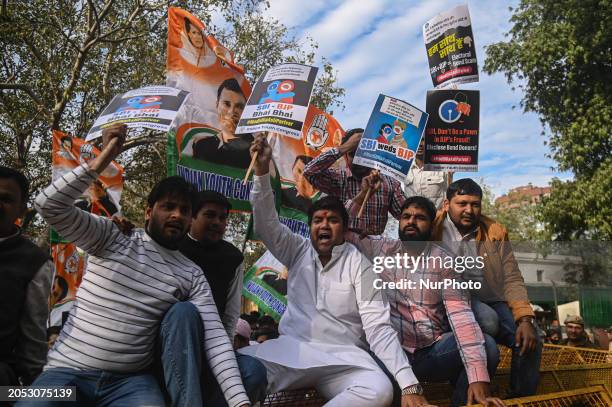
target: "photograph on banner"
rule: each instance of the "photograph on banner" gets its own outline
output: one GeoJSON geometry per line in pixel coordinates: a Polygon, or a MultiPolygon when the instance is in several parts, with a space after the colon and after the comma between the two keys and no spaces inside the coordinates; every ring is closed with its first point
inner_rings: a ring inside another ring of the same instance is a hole
{"type": "Polygon", "coordinates": [[[464,83],[475,82],[479,81],[475,43],[467,4],[458,6],[435,16],[423,25],[423,36],[426,48],[430,72],[433,83],[436,88],[441,88],[464,83]]]}
{"type": "Polygon", "coordinates": [[[453,171],[474,172],[478,171],[479,133],[479,91],[473,90],[434,90],[427,93],[426,110],[429,115],[425,136],[425,146],[424,171],[453,171]]]}
{"type": "Polygon", "coordinates": [[[70,310],[76,297],[76,293],[85,272],[87,261],[87,254],[72,243],[56,243],[51,246],[52,258],[55,271],[51,294],[49,298],[50,322],[50,326],[58,326],[62,325],[63,315],[70,310]]]}
{"type": "Polygon", "coordinates": [[[249,133],[267,131],[285,135],[298,139],[302,138],[302,130],[307,114],[309,104],[318,70],[316,67],[294,63],[287,63],[272,67],[260,76],[256,83],[244,109],[236,130],[237,133],[249,133]]]}
{"type": "Polygon", "coordinates": [[[145,128],[165,132],[169,130],[174,120],[189,94],[189,92],[166,86],[149,86],[133,90],[115,96],[94,123],[86,137],[87,141],[100,137],[104,129],[118,123],[125,123],[128,128],[145,128]]]}
{"type": "Polygon", "coordinates": [[[233,53],[218,42],[212,35],[208,34],[205,25],[196,17],[182,9],[170,7],[168,13],[168,36],[166,85],[191,92],[168,135],[168,175],[181,175],[199,190],[211,189],[223,194],[229,199],[234,210],[250,211],[249,196],[252,183],[241,185],[251,159],[249,149],[254,137],[250,134],[237,134],[236,128],[251,91],[251,87],[241,67],[235,63],[233,53]]]}
{"type": "MultiPolygon", "coordinates": [[[[51,251],[55,270],[52,292],[49,300],[51,326],[61,325],[65,313],[69,312],[76,297],[76,292],[86,271],[87,259],[87,254],[72,243],[65,241],[55,230],[51,229],[50,234],[51,251]]],[[[99,216],[110,217],[121,213],[120,199],[123,188],[123,177],[124,169],[113,160],[101,174],[75,203],[76,207],[99,216]]],[[[56,130],[52,131],[52,177],[54,181],[73,170],[80,165],[88,162],[97,156],[100,152],[97,148],[82,139],[73,137],[66,133],[56,130]]]]}
{"type": "Polygon", "coordinates": [[[281,263],[267,250],[253,265],[244,275],[243,289],[242,292],[243,296],[258,305],[259,311],[271,316],[277,321],[279,321],[286,308],[287,304],[286,296],[287,292],[287,268],[281,263]]]}
{"type": "Polygon", "coordinates": [[[392,177],[399,181],[403,182],[415,158],[415,154],[425,129],[428,118],[428,114],[406,102],[386,95],[380,94],[375,105],[355,155],[353,163],[380,170],[381,173],[392,177]]]}

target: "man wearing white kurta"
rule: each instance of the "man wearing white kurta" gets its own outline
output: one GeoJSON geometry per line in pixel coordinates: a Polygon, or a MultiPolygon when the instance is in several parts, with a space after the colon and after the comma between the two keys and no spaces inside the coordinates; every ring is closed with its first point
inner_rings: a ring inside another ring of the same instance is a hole
{"type": "Polygon", "coordinates": [[[343,234],[348,222],[348,216],[341,202],[329,197],[317,201],[309,213],[310,240],[293,233],[278,220],[268,171],[271,151],[263,136],[258,136],[251,147],[251,153],[257,152],[254,183],[251,195],[255,232],[274,256],[288,268],[288,304],[279,325],[280,337],[255,346],[243,348],[239,352],[255,356],[264,364],[268,373],[268,393],[313,386],[328,402],[325,406],[385,406],[391,403],[393,393],[391,383],[368,353],[369,346],[394,376],[402,389],[402,406],[426,406],[425,399],[415,394],[420,386],[400,345],[397,334],[390,324],[389,306],[381,300],[381,293],[374,290],[372,282],[374,278],[370,262],[352,245],[343,241],[343,234]]]}

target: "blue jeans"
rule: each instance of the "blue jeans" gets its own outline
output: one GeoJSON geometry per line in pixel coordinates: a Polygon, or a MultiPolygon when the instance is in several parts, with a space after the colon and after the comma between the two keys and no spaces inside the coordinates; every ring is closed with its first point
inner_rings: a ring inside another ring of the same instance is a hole
{"type": "Polygon", "coordinates": [[[68,368],[53,368],[43,372],[32,384],[32,386],[48,387],[53,386],[76,386],[77,402],[39,401],[22,400],[16,404],[20,407],[31,406],[35,407],[46,406],[96,406],[100,407],[105,406],[119,407],[154,406],[165,407],[164,399],[156,380],[152,374],[144,373],[122,374],[103,371],[84,371],[68,368]]]}
{"type": "MultiPolygon", "coordinates": [[[[450,382],[454,389],[451,400],[451,406],[467,405],[467,390],[469,385],[466,371],[453,332],[448,332],[443,334],[437,342],[426,348],[419,349],[413,354],[407,353],[413,371],[420,382],[450,382]]],[[[494,376],[499,359],[499,352],[493,338],[485,334],[485,349],[487,360],[487,368],[490,378],[494,376]]],[[[393,406],[400,406],[401,390],[394,378],[378,358],[372,355],[381,368],[393,383],[394,391],[394,399],[393,406]]]]}
{"type": "MultiPolygon", "coordinates": [[[[174,406],[202,406],[205,400],[207,406],[227,406],[222,392],[212,372],[208,367],[203,352],[204,331],[201,318],[195,306],[188,302],[179,302],[169,309],[163,319],[160,331],[161,359],[166,388],[174,406]]],[[[265,367],[258,360],[246,355],[237,355],[237,361],[244,387],[252,403],[265,399],[267,380],[265,367]]]]}
{"type": "Polygon", "coordinates": [[[509,398],[530,396],[536,393],[539,380],[539,370],[542,352],[542,345],[540,337],[536,334],[537,345],[535,351],[520,355],[520,348],[516,346],[515,342],[516,332],[516,324],[513,316],[506,302],[499,302],[485,303],[477,299],[472,298],[472,308],[476,319],[484,333],[486,333],[494,337],[497,343],[506,346],[512,350],[512,354],[511,365],[509,398]]]}

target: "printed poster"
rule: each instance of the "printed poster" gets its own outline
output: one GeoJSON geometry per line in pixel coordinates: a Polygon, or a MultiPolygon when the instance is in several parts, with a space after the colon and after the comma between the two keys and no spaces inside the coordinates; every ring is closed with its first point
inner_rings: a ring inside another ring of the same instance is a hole
{"type": "Polygon", "coordinates": [[[87,142],[102,135],[102,130],[117,123],[125,123],[129,129],[138,127],[167,132],[188,95],[188,92],[165,86],[150,86],[137,89],[115,96],[94,123],[86,137],[87,142]]]}
{"type": "Polygon", "coordinates": [[[436,90],[427,92],[426,110],[430,116],[426,129],[424,167],[425,171],[455,171],[474,172],[478,171],[479,129],[479,91],[471,90],[436,90]]]}
{"type": "Polygon", "coordinates": [[[289,136],[298,139],[302,138],[302,131],[314,85],[318,68],[306,65],[293,63],[288,63],[275,66],[267,70],[258,80],[248,101],[238,124],[237,133],[247,133],[268,131],[289,136]]]}
{"type": "Polygon", "coordinates": [[[378,98],[353,160],[354,163],[368,167],[378,169],[381,173],[394,178],[400,182],[403,182],[414,160],[417,148],[423,135],[428,118],[428,114],[420,110],[407,102],[381,94],[378,98]]]}
{"type": "Polygon", "coordinates": [[[458,6],[452,9],[437,15],[423,25],[423,35],[427,53],[431,77],[435,87],[439,88],[471,82],[479,82],[478,70],[474,38],[467,4],[458,6]]]}
{"type": "MultiPolygon", "coordinates": [[[[50,326],[61,325],[63,314],[69,311],[76,297],[76,293],[86,269],[87,261],[87,254],[72,243],[66,241],[55,231],[51,230],[50,237],[52,257],[55,270],[52,292],[49,299],[50,311],[50,326]]],[[[74,204],[79,208],[100,216],[111,217],[121,212],[120,200],[123,187],[123,169],[120,165],[113,161],[74,204]]],[[[52,177],[54,181],[83,163],[89,162],[101,152],[96,148],[82,139],[73,137],[60,131],[54,130],[52,136],[52,177]]]]}
{"type": "Polygon", "coordinates": [[[253,137],[251,133],[237,134],[236,128],[252,89],[244,74],[243,68],[235,63],[233,53],[215,39],[200,20],[186,11],[170,6],[168,13],[168,36],[166,85],[191,93],[168,135],[168,175],[180,175],[194,185],[197,190],[211,189],[221,193],[229,199],[234,210],[250,211],[249,198],[252,182],[242,186],[242,182],[251,159],[249,150],[253,137]]]}
{"type": "Polygon", "coordinates": [[[287,268],[283,265],[267,250],[258,261],[245,273],[243,287],[243,296],[258,305],[260,311],[271,316],[277,321],[279,321],[286,308],[287,304],[286,296],[287,292],[287,268]]]}

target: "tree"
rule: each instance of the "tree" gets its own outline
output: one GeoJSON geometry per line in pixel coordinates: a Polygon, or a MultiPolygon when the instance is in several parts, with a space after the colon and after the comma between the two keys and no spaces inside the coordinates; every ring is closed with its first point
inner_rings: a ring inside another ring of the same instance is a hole
{"type": "Polygon", "coordinates": [[[524,110],[536,112],[540,117],[551,152],[559,170],[572,170],[576,179],[568,182],[552,181],[553,193],[543,203],[540,213],[547,224],[548,232],[556,239],[595,239],[610,240],[612,236],[610,204],[612,197],[612,96],[612,33],[609,28],[612,24],[612,3],[608,1],[583,0],[522,0],[510,20],[514,25],[508,34],[510,40],[487,46],[484,70],[488,73],[504,72],[509,83],[516,84],[523,92],[522,106],[524,110]]]}
{"type": "MultiPolygon", "coordinates": [[[[2,164],[22,169],[32,182],[32,197],[50,182],[51,129],[57,129],[68,132],[77,137],[84,137],[98,115],[115,94],[146,85],[165,83],[165,69],[167,33],[167,10],[169,6],[181,7],[195,14],[206,24],[210,24],[212,11],[219,11],[230,23],[230,29],[218,31],[230,45],[237,46],[238,61],[248,68],[261,66],[257,61],[272,65],[286,60],[313,61],[316,44],[311,43],[308,54],[304,54],[302,44],[290,37],[283,24],[261,17],[264,0],[237,1],[219,0],[194,1],[106,0],[102,2],[71,0],[58,3],[47,0],[35,0],[27,2],[2,2],[0,12],[0,152],[2,164]],[[256,48],[258,43],[249,38],[249,30],[256,26],[259,31],[258,40],[266,44],[266,49],[256,48]]],[[[123,213],[141,225],[146,196],[152,185],[166,174],[166,134],[151,131],[131,132],[120,159],[126,170],[126,181],[122,203],[123,213]]],[[[320,75],[318,99],[323,109],[338,105],[344,91],[337,85],[332,65],[324,65],[324,75],[320,75]]]]}

